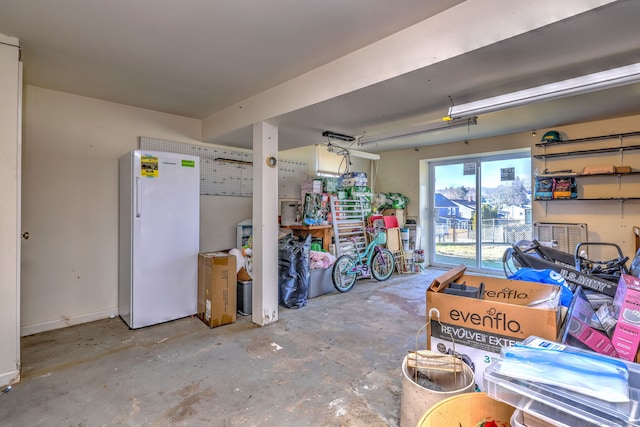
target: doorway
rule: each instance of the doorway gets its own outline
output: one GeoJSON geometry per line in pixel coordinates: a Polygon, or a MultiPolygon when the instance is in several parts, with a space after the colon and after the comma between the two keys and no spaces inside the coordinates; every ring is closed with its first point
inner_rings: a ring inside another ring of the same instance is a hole
{"type": "Polygon", "coordinates": [[[431,203],[430,225],[432,230],[428,244],[430,266],[447,267],[463,264],[470,270],[492,272],[502,269],[502,254],[512,244],[521,240],[532,240],[531,195],[531,162],[530,153],[515,153],[433,162],[429,163],[429,195],[431,203]]]}

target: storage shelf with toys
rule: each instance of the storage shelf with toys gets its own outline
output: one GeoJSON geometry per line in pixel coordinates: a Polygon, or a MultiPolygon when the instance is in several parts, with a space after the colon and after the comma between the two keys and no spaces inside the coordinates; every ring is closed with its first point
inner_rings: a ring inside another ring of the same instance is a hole
{"type": "MultiPolygon", "coordinates": [[[[562,140],[558,137],[548,140],[544,138],[535,146],[544,148],[544,152],[533,156],[536,160],[544,160],[544,173],[534,175],[535,181],[534,201],[563,201],[614,200],[623,202],[627,200],[640,200],[640,193],[636,189],[638,188],[640,171],[634,170],[629,166],[617,166],[610,164],[592,166],[580,164],[580,171],[564,170],[549,172],[547,168],[547,160],[552,159],[597,155],[601,156],[619,153],[620,159],[614,162],[622,164],[624,153],[635,150],[640,150],[640,145],[623,145],[624,139],[629,138],[636,139],[640,136],[640,132],[622,133],[566,140],[562,140]],[[588,149],[547,153],[546,148],[552,146],[563,146],[568,144],[591,143],[606,140],[619,140],[618,145],[606,144],[590,145],[588,149]],[[612,182],[610,177],[615,177],[617,181],[617,191],[610,191],[612,182]]],[[[556,131],[548,132],[560,136],[556,131]]]]}
{"type": "Polygon", "coordinates": [[[576,189],[579,180],[591,178],[604,177],[616,177],[619,179],[626,176],[640,175],[640,171],[630,171],[632,172],[618,173],[614,172],[610,173],[576,174],[561,173],[553,174],[544,174],[536,176],[536,189],[534,201],[568,201],[573,200],[577,201],[592,200],[635,200],[640,199],[640,195],[627,197],[579,197],[576,189]],[[556,182],[563,181],[568,189],[558,189],[556,182]],[[545,188],[553,188],[557,190],[545,191],[545,188]]]}

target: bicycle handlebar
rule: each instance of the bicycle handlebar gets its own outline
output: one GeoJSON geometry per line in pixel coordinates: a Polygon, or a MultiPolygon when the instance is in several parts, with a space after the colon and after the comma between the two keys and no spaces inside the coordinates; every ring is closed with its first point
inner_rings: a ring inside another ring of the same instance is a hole
{"type": "Polygon", "coordinates": [[[365,228],[365,231],[370,232],[385,231],[388,229],[385,227],[375,227],[373,228],[365,228]]]}

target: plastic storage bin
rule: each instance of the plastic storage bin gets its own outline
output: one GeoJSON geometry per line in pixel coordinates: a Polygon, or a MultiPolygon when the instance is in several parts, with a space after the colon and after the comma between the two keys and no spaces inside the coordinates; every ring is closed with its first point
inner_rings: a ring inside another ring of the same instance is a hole
{"type": "Polygon", "coordinates": [[[511,423],[511,427],[555,427],[554,424],[549,423],[542,420],[527,413],[525,413],[518,409],[514,411],[510,421],[511,423]]]}
{"type": "Polygon", "coordinates": [[[626,361],[629,373],[629,402],[621,403],[614,403],[608,402],[562,388],[500,375],[499,370],[502,360],[497,360],[486,368],[484,374],[484,385],[487,393],[490,397],[508,404],[541,420],[560,427],[590,426],[612,426],[640,427],[640,365],[626,361]]]}
{"type": "Polygon", "coordinates": [[[322,269],[314,269],[310,270],[310,276],[309,285],[308,298],[313,298],[322,295],[334,292],[335,288],[331,277],[332,267],[322,269]]]}

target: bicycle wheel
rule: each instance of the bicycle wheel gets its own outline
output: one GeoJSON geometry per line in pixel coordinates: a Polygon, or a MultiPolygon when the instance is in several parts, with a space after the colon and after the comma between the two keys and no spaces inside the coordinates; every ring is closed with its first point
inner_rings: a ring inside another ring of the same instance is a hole
{"type": "Polygon", "coordinates": [[[383,281],[388,279],[392,274],[394,270],[395,266],[395,260],[393,255],[387,248],[379,250],[374,256],[371,263],[371,272],[374,278],[379,281],[383,281]]]}
{"type": "Polygon", "coordinates": [[[503,254],[502,260],[504,273],[507,278],[516,273],[519,269],[523,268],[522,264],[517,258],[517,254],[512,246],[511,248],[507,248],[503,254]]]}
{"type": "Polygon", "coordinates": [[[343,293],[351,290],[355,283],[357,274],[354,268],[356,264],[354,259],[347,255],[341,255],[336,261],[333,267],[332,274],[332,279],[334,286],[338,291],[343,293]]]}

